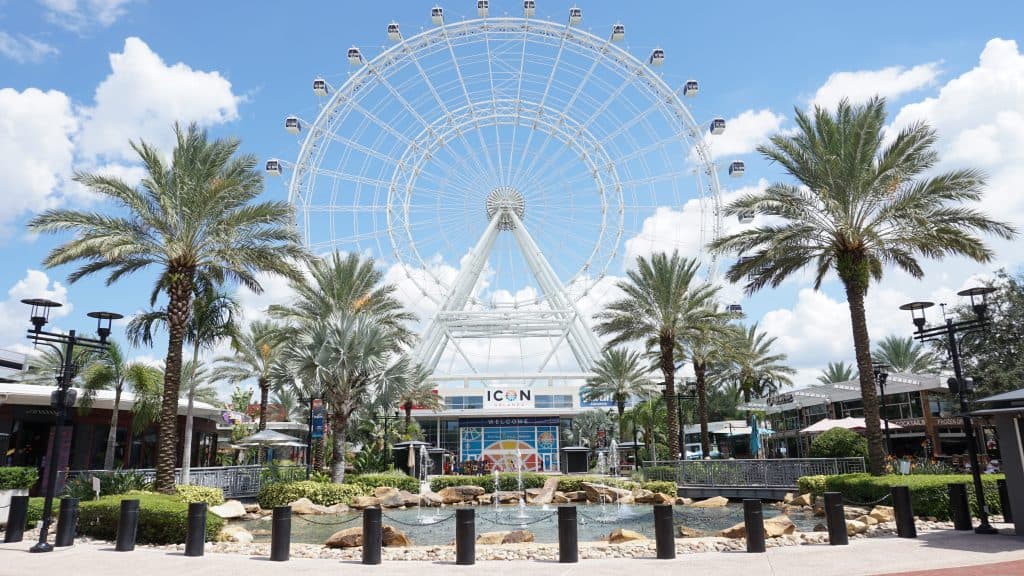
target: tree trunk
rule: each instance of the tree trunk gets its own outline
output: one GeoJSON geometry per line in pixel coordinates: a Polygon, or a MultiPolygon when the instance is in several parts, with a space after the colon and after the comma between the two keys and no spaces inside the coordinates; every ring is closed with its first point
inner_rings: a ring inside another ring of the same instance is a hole
{"type": "Polygon", "coordinates": [[[871,475],[880,475],[884,473],[885,461],[883,438],[880,425],[879,403],[874,376],[870,348],[870,340],[867,328],[864,301],[865,291],[845,281],[853,335],[863,405],[869,456],[868,468],[871,475]]]}
{"type": "Polygon", "coordinates": [[[120,402],[122,391],[123,383],[117,383],[115,386],[115,397],[108,435],[103,470],[112,470],[114,467],[114,454],[116,447],[116,441],[119,413],[120,402]]]}
{"type": "Polygon", "coordinates": [[[413,402],[405,402],[403,405],[403,409],[405,413],[405,426],[407,431],[411,423],[411,411],[413,406],[413,402]]]}
{"type": "Polygon", "coordinates": [[[620,398],[617,402],[618,423],[619,429],[619,441],[620,443],[624,441],[625,429],[624,415],[625,407],[625,400],[620,398]]]}
{"type": "Polygon", "coordinates": [[[169,494],[175,491],[175,473],[177,438],[177,413],[182,363],[182,350],[186,324],[189,318],[192,292],[192,270],[171,270],[169,274],[171,281],[168,290],[168,345],[165,363],[164,386],[160,414],[158,434],[158,449],[156,467],[156,491],[169,494]]]}
{"type": "Polygon", "coordinates": [[[932,445],[932,450],[931,454],[926,454],[927,458],[942,455],[940,439],[936,427],[934,417],[930,410],[929,393],[923,389],[920,393],[920,399],[925,425],[926,438],[929,439],[932,445]]]}
{"type": "Polygon", "coordinates": [[[190,478],[193,426],[193,411],[195,390],[196,386],[195,377],[195,373],[198,367],[198,361],[199,345],[196,341],[193,346],[193,371],[189,376],[187,402],[187,408],[185,424],[185,428],[183,436],[183,450],[181,462],[181,484],[186,485],[190,484],[190,478]]]}
{"type": "Polygon", "coordinates": [[[345,475],[345,428],[347,423],[344,415],[339,413],[334,417],[332,425],[333,428],[332,433],[333,442],[332,451],[333,458],[332,467],[332,482],[337,483],[343,483],[345,475]]]}
{"type": "Polygon", "coordinates": [[[259,420],[258,430],[262,431],[266,429],[266,417],[268,405],[269,390],[270,384],[269,379],[265,376],[261,376],[258,380],[258,384],[260,391],[260,397],[259,420]]]}
{"type": "Polygon", "coordinates": [[[700,439],[702,451],[702,456],[710,456],[710,443],[708,423],[709,417],[707,399],[706,372],[706,366],[704,362],[698,362],[693,362],[696,379],[696,388],[698,404],[698,416],[700,424],[700,439]]]}
{"type": "Polygon", "coordinates": [[[669,335],[661,334],[659,338],[660,356],[660,367],[664,377],[664,389],[667,412],[669,458],[672,459],[681,458],[680,447],[678,442],[679,426],[676,395],[674,383],[675,364],[674,359],[674,339],[669,335]]]}

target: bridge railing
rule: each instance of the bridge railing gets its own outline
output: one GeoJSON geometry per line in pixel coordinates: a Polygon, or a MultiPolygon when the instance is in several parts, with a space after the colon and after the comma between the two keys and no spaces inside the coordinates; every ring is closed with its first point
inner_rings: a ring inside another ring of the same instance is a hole
{"type": "MultiPolygon", "coordinates": [[[[222,488],[225,498],[242,498],[255,497],[259,491],[266,471],[270,471],[268,467],[259,465],[244,465],[242,466],[208,467],[190,468],[190,485],[222,488]]],[[[305,479],[305,466],[279,466],[273,471],[277,477],[283,479],[305,479]]],[[[86,478],[96,475],[110,474],[108,470],[78,470],[69,472],[69,478],[86,478]]],[[[134,469],[130,472],[140,473],[149,483],[155,481],[156,469],[134,469]]],[[[175,483],[181,483],[181,468],[175,470],[175,483]]]]}
{"type": "Polygon", "coordinates": [[[646,480],[674,480],[679,486],[707,486],[796,488],[798,477],[814,475],[832,475],[867,471],[864,458],[800,458],[796,459],[706,460],[644,461],[644,472],[646,480]]]}

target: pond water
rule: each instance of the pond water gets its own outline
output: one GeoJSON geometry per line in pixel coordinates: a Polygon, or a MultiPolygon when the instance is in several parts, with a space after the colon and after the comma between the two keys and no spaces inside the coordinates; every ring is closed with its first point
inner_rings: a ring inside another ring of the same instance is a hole
{"type": "MultiPolygon", "coordinates": [[[[577,506],[579,541],[603,541],[613,529],[620,528],[633,530],[654,539],[653,505],[642,505],[591,504],[577,506]]],[[[557,510],[555,506],[529,506],[521,510],[517,505],[499,507],[485,506],[476,507],[476,533],[525,529],[534,533],[536,542],[557,543],[557,510]]],[[[391,525],[407,534],[415,545],[446,545],[455,542],[455,508],[384,509],[382,523],[391,525]]],[[[361,515],[355,511],[346,514],[334,515],[292,516],[292,542],[321,544],[336,531],[361,525],[361,515]]],[[[721,508],[696,508],[684,506],[674,506],[674,523],[707,532],[717,532],[743,521],[743,508],[741,504],[730,504],[721,508]]],[[[245,522],[244,526],[255,535],[255,542],[269,542],[271,522],[268,515],[265,519],[245,522]]],[[[807,513],[791,513],[790,517],[798,530],[810,532],[816,524],[824,520],[807,513]]],[[[762,513],[766,519],[779,514],[778,510],[765,506],[762,513]]]]}

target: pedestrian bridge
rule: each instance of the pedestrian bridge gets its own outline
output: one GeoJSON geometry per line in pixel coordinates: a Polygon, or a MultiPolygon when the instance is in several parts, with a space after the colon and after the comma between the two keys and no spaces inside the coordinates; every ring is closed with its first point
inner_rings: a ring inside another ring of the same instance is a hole
{"type": "Polygon", "coordinates": [[[705,498],[710,497],[780,499],[787,493],[797,490],[797,479],[803,476],[840,474],[866,472],[866,466],[863,458],[789,458],[785,459],[703,460],[644,461],[644,477],[648,480],[675,481],[678,487],[678,495],[691,498],[705,498]]]}

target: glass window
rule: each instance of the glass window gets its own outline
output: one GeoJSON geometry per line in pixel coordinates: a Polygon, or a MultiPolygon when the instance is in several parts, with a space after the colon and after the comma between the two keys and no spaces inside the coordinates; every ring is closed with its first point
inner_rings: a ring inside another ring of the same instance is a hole
{"type": "Polygon", "coordinates": [[[483,408],[483,396],[449,396],[444,399],[445,405],[448,409],[454,410],[471,409],[479,409],[483,408]]]}
{"type": "Polygon", "coordinates": [[[572,408],[572,395],[535,395],[535,408],[572,408]]]}

